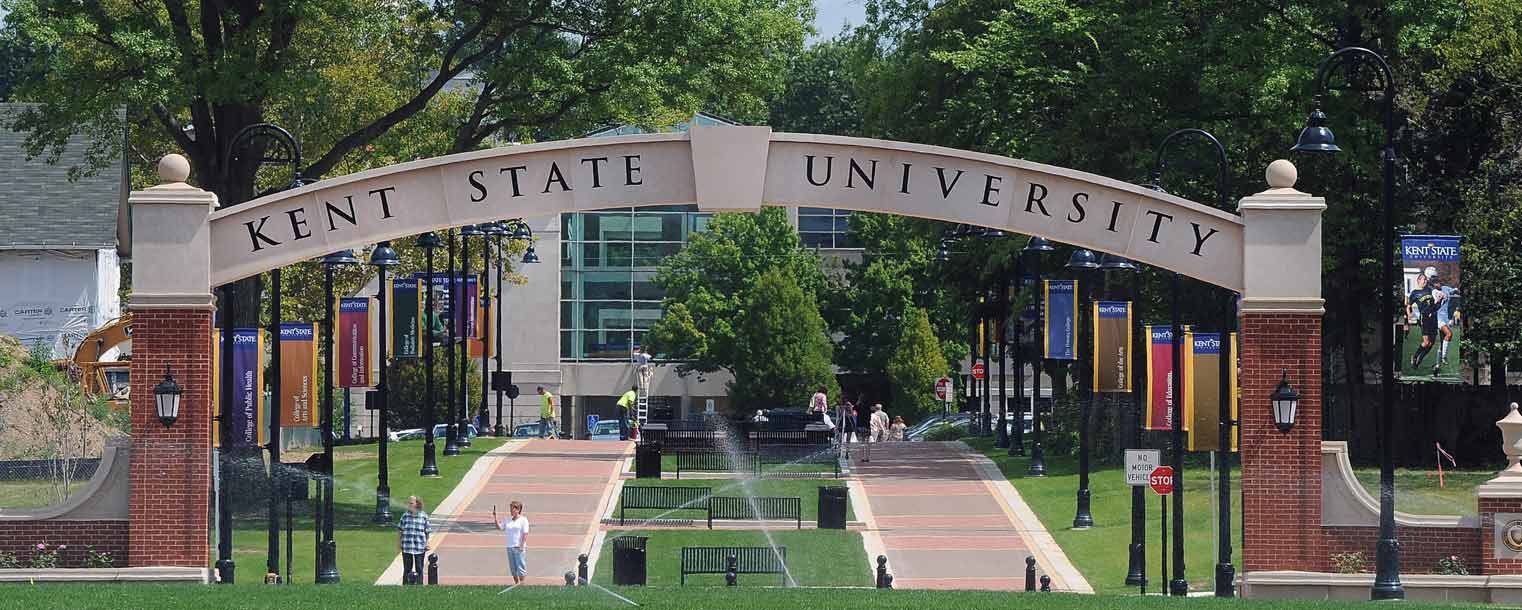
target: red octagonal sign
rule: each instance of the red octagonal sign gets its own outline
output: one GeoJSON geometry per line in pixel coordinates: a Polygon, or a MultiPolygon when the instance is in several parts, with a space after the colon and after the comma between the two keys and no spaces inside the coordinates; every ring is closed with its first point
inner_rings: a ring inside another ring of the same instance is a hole
{"type": "Polygon", "coordinates": [[[1152,471],[1149,476],[1149,485],[1154,492],[1159,495],[1167,495],[1172,493],[1174,489],[1174,474],[1173,469],[1169,466],[1159,466],[1152,471]]]}
{"type": "Polygon", "coordinates": [[[983,361],[978,361],[972,366],[971,372],[973,379],[978,380],[984,379],[986,370],[983,361]]]}

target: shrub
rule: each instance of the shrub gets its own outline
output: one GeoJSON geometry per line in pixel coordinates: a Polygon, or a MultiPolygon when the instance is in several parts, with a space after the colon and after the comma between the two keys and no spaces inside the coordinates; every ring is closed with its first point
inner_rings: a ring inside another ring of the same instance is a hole
{"type": "Polygon", "coordinates": [[[50,547],[45,543],[38,543],[34,548],[36,549],[31,557],[28,567],[36,569],[47,569],[59,567],[59,552],[66,549],[67,545],[61,545],[54,547],[50,547]]]}
{"type": "Polygon", "coordinates": [[[1437,573],[1443,575],[1468,575],[1469,572],[1462,558],[1456,555],[1449,555],[1438,560],[1437,567],[1437,573]]]}
{"type": "Polygon", "coordinates": [[[938,424],[925,433],[925,441],[952,441],[962,439],[968,435],[967,425],[963,424],[938,424]]]}
{"type": "Polygon", "coordinates": [[[85,546],[85,568],[113,568],[114,560],[108,552],[97,551],[91,546],[85,546]]]}
{"type": "Polygon", "coordinates": [[[1337,573],[1348,574],[1358,573],[1366,571],[1367,561],[1362,552],[1349,552],[1345,553],[1336,553],[1329,556],[1334,569],[1337,573]]]}
{"type": "Polygon", "coordinates": [[[8,552],[0,551],[0,569],[12,569],[20,567],[20,563],[15,554],[8,552]]]}

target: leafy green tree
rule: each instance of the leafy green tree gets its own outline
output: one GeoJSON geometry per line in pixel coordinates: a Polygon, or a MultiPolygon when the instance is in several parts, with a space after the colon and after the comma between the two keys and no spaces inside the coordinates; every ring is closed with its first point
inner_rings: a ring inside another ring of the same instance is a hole
{"type": "Polygon", "coordinates": [[[950,367],[941,350],[941,344],[935,335],[925,310],[913,307],[901,321],[902,333],[893,356],[887,365],[887,374],[892,386],[892,409],[915,418],[939,412],[942,404],[934,396],[933,386],[937,379],[950,372],[950,367]]]}
{"type": "Polygon", "coordinates": [[[782,269],[771,269],[761,274],[741,295],[745,310],[736,327],[735,360],[732,370],[735,378],[729,389],[731,398],[744,408],[806,407],[813,392],[824,387],[828,396],[839,396],[839,388],[834,376],[831,359],[833,348],[823,320],[818,312],[816,299],[792,276],[782,269]]]}

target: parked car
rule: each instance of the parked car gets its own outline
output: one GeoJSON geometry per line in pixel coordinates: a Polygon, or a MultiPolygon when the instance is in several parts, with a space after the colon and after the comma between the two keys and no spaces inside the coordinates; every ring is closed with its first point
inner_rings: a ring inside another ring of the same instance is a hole
{"type": "Polygon", "coordinates": [[[422,428],[416,428],[412,429],[396,430],[388,433],[388,440],[393,442],[405,440],[421,439],[425,437],[425,430],[422,428]]]}
{"type": "Polygon", "coordinates": [[[966,413],[956,413],[948,416],[944,415],[933,416],[905,431],[905,441],[923,441],[930,430],[945,425],[959,425],[966,426],[971,416],[966,413]]]}
{"type": "Polygon", "coordinates": [[[616,420],[600,421],[590,435],[591,440],[620,440],[620,433],[619,422],[616,420]]]}
{"type": "MultiPolygon", "coordinates": [[[[436,424],[434,427],[434,437],[437,439],[447,438],[449,432],[447,424],[436,424]]],[[[466,432],[467,438],[473,438],[478,436],[477,430],[473,424],[466,424],[466,432]]]]}
{"type": "Polygon", "coordinates": [[[514,429],[512,434],[513,438],[536,438],[540,436],[541,430],[541,424],[537,423],[527,423],[523,424],[518,424],[514,429]]]}

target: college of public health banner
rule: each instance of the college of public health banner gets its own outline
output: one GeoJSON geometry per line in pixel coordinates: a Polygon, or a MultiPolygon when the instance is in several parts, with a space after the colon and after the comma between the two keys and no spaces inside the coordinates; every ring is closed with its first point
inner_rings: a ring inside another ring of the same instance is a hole
{"type": "MultiPolygon", "coordinates": [[[[232,407],[229,412],[232,447],[257,447],[264,442],[263,424],[264,418],[263,399],[263,363],[264,343],[262,331],[254,329],[234,329],[232,351],[232,407]]],[[[215,447],[221,447],[221,418],[223,406],[222,332],[215,328],[212,332],[213,380],[214,396],[213,401],[214,417],[212,423],[213,442],[215,447]]]]}
{"type": "MultiPolygon", "coordinates": [[[[455,335],[457,341],[466,336],[477,336],[470,334],[478,327],[477,314],[477,307],[473,306],[461,308],[454,307],[456,302],[477,303],[477,278],[473,275],[469,277],[454,276],[452,283],[449,274],[435,273],[429,281],[429,287],[443,291],[435,299],[443,296],[443,310],[444,318],[453,320],[455,335]]],[[[427,277],[427,273],[416,273],[415,278],[422,279],[427,277]]]]}
{"type": "Polygon", "coordinates": [[[1078,308],[1076,280],[1045,280],[1043,284],[1043,293],[1046,313],[1045,320],[1045,349],[1044,358],[1060,360],[1073,360],[1077,359],[1076,346],[1076,332],[1078,308]]]}
{"type": "Polygon", "coordinates": [[[1403,314],[1398,326],[1400,341],[1398,376],[1407,381],[1459,382],[1462,329],[1462,301],[1460,289],[1460,236],[1408,235],[1401,238],[1401,249],[1403,268],[1403,314]]]}
{"type": "MultiPolygon", "coordinates": [[[[1237,389],[1235,354],[1236,333],[1231,333],[1229,344],[1223,345],[1220,333],[1186,333],[1185,352],[1185,420],[1188,432],[1188,451],[1214,451],[1219,449],[1220,397],[1220,365],[1223,358],[1228,360],[1228,385],[1231,389],[1231,419],[1237,418],[1239,396],[1237,389]]],[[[1232,450],[1237,450],[1236,434],[1232,434],[1232,450]]]]}
{"type": "Polygon", "coordinates": [[[388,325],[391,341],[389,346],[392,357],[396,359],[415,359],[420,357],[422,326],[422,280],[415,279],[391,279],[390,300],[388,304],[390,318],[388,325]]]}
{"type": "MultiPolygon", "coordinates": [[[[1172,430],[1173,384],[1172,333],[1171,326],[1147,326],[1148,345],[1147,362],[1147,391],[1145,428],[1149,430],[1172,430]]],[[[1188,423],[1187,419],[1181,423],[1187,431],[1188,423]]]]}
{"type": "Polygon", "coordinates": [[[282,323],[280,329],[281,370],[277,372],[280,376],[281,394],[278,398],[280,407],[280,426],[285,427],[313,427],[317,424],[312,414],[317,398],[317,335],[317,325],[309,323],[282,323]]]}
{"type": "Polygon", "coordinates": [[[1093,387],[1095,392],[1114,392],[1123,393],[1132,391],[1131,383],[1132,316],[1130,303],[1125,301],[1097,301],[1093,303],[1094,345],[1094,379],[1093,387]]]}
{"type": "Polygon", "coordinates": [[[337,357],[334,363],[337,387],[350,388],[364,388],[373,386],[375,359],[373,351],[371,315],[373,308],[372,298],[366,297],[344,297],[339,300],[339,314],[337,334],[337,357]]]}

